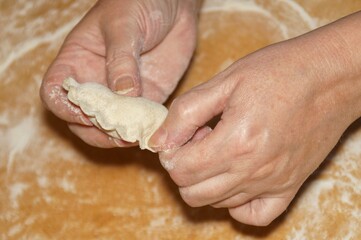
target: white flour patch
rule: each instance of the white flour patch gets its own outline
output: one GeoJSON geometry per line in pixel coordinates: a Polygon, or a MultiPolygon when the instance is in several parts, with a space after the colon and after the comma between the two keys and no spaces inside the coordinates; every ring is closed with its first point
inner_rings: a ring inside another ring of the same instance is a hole
{"type": "Polygon", "coordinates": [[[286,239],[289,240],[307,240],[307,231],[304,224],[300,226],[302,227],[298,228],[293,227],[289,235],[286,236],[286,239]]]}
{"type": "Polygon", "coordinates": [[[305,9],[294,1],[290,0],[278,0],[281,2],[286,4],[295,11],[299,14],[303,21],[307,24],[310,29],[315,29],[317,26],[318,28],[317,21],[310,16],[305,9]]]}
{"type": "Polygon", "coordinates": [[[8,112],[6,112],[1,115],[0,116],[0,126],[4,125],[8,125],[10,123],[9,118],[8,112]]]}
{"type": "Polygon", "coordinates": [[[37,179],[37,181],[38,185],[42,188],[45,188],[49,186],[49,181],[47,177],[43,176],[39,176],[37,179]]]}
{"type": "Polygon", "coordinates": [[[152,195],[152,201],[154,201],[156,203],[160,203],[161,201],[161,196],[159,190],[158,185],[155,185],[151,187],[150,191],[152,195]]]}
{"type": "Polygon", "coordinates": [[[25,225],[30,225],[34,223],[35,223],[35,222],[37,218],[36,216],[31,216],[29,217],[24,221],[25,225]]]}
{"type": "Polygon", "coordinates": [[[22,231],[23,227],[21,224],[17,224],[13,226],[9,229],[8,234],[9,237],[13,237],[14,236],[22,231]]]}
{"type": "Polygon", "coordinates": [[[286,25],[273,16],[269,11],[263,8],[254,2],[255,1],[247,0],[240,1],[238,0],[228,0],[224,1],[216,0],[206,0],[203,7],[201,11],[202,13],[213,12],[217,12],[221,11],[226,12],[232,12],[236,11],[243,12],[252,12],[260,14],[267,18],[269,18],[272,23],[273,21],[275,25],[278,26],[281,32],[283,38],[287,39],[289,36],[288,30],[286,25]]]}
{"type": "Polygon", "coordinates": [[[24,149],[25,151],[29,145],[33,140],[35,136],[37,128],[37,124],[35,119],[33,115],[29,115],[31,116],[26,117],[20,122],[16,125],[6,130],[3,139],[4,143],[1,143],[7,146],[8,153],[7,168],[7,172],[10,173],[14,161],[14,157],[18,154],[23,153],[24,149]]]}
{"type": "MultiPolygon", "coordinates": [[[[232,12],[236,11],[243,12],[252,12],[260,14],[269,19],[276,24],[280,30],[282,35],[287,40],[290,36],[289,28],[286,23],[282,20],[278,19],[270,10],[265,8],[252,0],[205,0],[202,10],[203,13],[212,12],[217,12],[221,11],[226,12],[232,12]]],[[[318,27],[317,20],[311,17],[305,9],[300,5],[296,2],[291,0],[278,0],[276,3],[286,4],[290,8],[297,13],[302,20],[310,29],[314,29],[318,27]]]]}
{"type": "Polygon", "coordinates": [[[22,196],[25,190],[29,188],[29,187],[27,184],[18,182],[20,183],[15,183],[9,186],[8,188],[10,193],[9,192],[10,197],[11,205],[13,208],[17,208],[19,207],[18,198],[22,196]]]}
{"type": "Polygon", "coordinates": [[[175,165],[174,161],[162,160],[160,162],[164,169],[166,169],[168,171],[173,170],[175,167],[175,165]]]}
{"type": "Polygon", "coordinates": [[[15,61],[34,49],[44,43],[53,42],[59,40],[59,39],[64,37],[75,25],[77,23],[80,21],[80,17],[77,17],[65,24],[54,32],[50,32],[38,37],[32,38],[24,42],[20,45],[16,47],[10,52],[8,56],[4,61],[0,62],[0,75],[6,73],[6,71],[12,63],[16,62],[15,61]]]}
{"type": "Polygon", "coordinates": [[[183,224],[184,220],[181,216],[177,216],[173,218],[172,221],[172,226],[174,227],[178,227],[183,224]]]}
{"type": "Polygon", "coordinates": [[[67,178],[64,178],[60,180],[58,184],[59,184],[59,185],[65,192],[74,193],[76,192],[75,184],[74,183],[69,181],[67,178]]]}
{"type": "Polygon", "coordinates": [[[316,211],[320,209],[320,196],[321,194],[331,190],[335,187],[336,181],[335,179],[330,179],[326,180],[319,180],[312,182],[310,186],[307,189],[307,193],[300,197],[304,203],[304,206],[308,208],[308,209],[313,208],[315,212],[316,211]]]}
{"type": "Polygon", "coordinates": [[[165,227],[166,225],[166,224],[168,217],[164,216],[159,216],[157,217],[150,222],[149,227],[152,228],[165,227]]]}

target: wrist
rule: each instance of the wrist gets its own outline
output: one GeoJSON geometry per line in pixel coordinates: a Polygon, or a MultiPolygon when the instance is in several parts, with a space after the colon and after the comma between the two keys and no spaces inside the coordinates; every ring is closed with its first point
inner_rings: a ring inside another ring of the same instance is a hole
{"type": "Polygon", "coordinates": [[[344,120],[349,124],[361,116],[361,54],[359,50],[359,39],[361,39],[361,34],[357,29],[357,25],[361,19],[361,13],[358,13],[324,27],[292,40],[298,50],[300,61],[307,61],[308,69],[311,81],[310,85],[314,89],[318,89],[315,93],[319,102],[319,106],[326,112],[334,112],[335,114],[343,116],[344,120]]]}

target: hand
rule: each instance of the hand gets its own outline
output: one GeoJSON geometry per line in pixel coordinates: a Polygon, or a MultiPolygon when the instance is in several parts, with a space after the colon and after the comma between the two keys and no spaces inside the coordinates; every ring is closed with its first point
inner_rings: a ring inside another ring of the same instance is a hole
{"type": "Polygon", "coordinates": [[[97,3],[67,37],[58,55],[48,70],[44,78],[40,93],[44,104],[58,117],[68,122],[69,127],[73,132],[90,145],[101,147],[129,146],[130,144],[123,141],[110,138],[92,125],[85,115],[79,109],[69,103],[66,97],[66,93],[61,86],[64,79],[70,76],[81,82],[93,81],[101,83],[116,91],[133,96],[141,95],[154,101],[163,102],[174,89],[188,65],[195,48],[197,1],[189,0],[152,0],[148,1],[122,0],[104,0],[97,3]]]}
{"type": "MultiPolygon", "coordinates": [[[[232,217],[243,223],[262,226],[267,225],[285,210],[306,178],[316,169],[335,145],[344,131],[360,114],[360,65],[351,60],[344,39],[335,33],[336,29],[325,28],[301,37],[265,48],[238,61],[208,82],[196,87],[178,98],[172,104],[167,118],[160,129],[153,135],[151,142],[153,146],[158,146],[158,150],[169,150],[160,154],[161,162],[180,189],[181,197],[191,206],[210,206],[228,208],[232,217]],[[203,126],[213,117],[221,113],[221,119],[213,130],[203,126]],[[349,106],[358,106],[356,110],[349,106]]],[[[358,45],[355,37],[354,46],[358,45]]]]}

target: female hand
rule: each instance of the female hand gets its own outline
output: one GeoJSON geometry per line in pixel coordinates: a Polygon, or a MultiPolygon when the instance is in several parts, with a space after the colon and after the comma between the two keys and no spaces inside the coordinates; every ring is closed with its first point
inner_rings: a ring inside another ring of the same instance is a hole
{"type": "Polygon", "coordinates": [[[85,115],[79,109],[69,103],[62,87],[63,80],[68,77],[72,77],[81,82],[93,81],[107,86],[115,91],[132,96],[143,96],[154,101],[163,102],[174,89],[187,67],[195,47],[197,8],[197,1],[189,0],[152,0],[146,1],[136,0],[101,0],[94,6],[66,38],[58,55],[46,73],[40,92],[44,104],[57,116],[66,121],[73,132],[90,145],[101,147],[129,146],[130,144],[123,141],[110,138],[92,125],[85,115]]]}
{"type": "Polygon", "coordinates": [[[180,189],[181,196],[190,206],[210,206],[228,208],[232,217],[241,222],[253,225],[267,225],[285,210],[305,180],[320,164],[335,145],[346,128],[361,115],[361,55],[357,48],[361,33],[355,34],[361,17],[360,13],[331,25],[292,40],[270,46],[241,59],[206,83],[196,87],[178,98],[172,104],[167,118],[160,129],[152,136],[151,143],[159,150],[169,150],[160,154],[161,162],[180,189]],[[221,119],[213,130],[204,126],[210,119],[222,112],[221,119]]]}

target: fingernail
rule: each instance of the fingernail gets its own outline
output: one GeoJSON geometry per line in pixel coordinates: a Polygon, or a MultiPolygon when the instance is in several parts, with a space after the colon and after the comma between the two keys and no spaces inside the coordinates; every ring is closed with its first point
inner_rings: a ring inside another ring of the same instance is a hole
{"type": "Polygon", "coordinates": [[[166,130],[162,127],[161,127],[153,134],[149,141],[148,146],[157,151],[160,151],[164,146],[166,142],[167,136],[168,135],[166,130]]]}
{"type": "Polygon", "coordinates": [[[109,140],[113,141],[117,146],[118,147],[123,147],[124,145],[122,141],[121,140],[110,137],[109,136],[109,140]]]}
{"type": "Polygon", "coordinates": [[[116,80],[115,83],[115,89],[118,93],[123,94],[129,93],[129,92],[133,90],[134,86],[134,82],[132,78],[128,76],[124,77],[122,77],[116,80]]]}
{"type": "Polygon", "coordinates": [[[79,118],[82,123],[87,126],[94,126],[94,124],[87,118],[83,116],[80,116],[79,118]]]}

